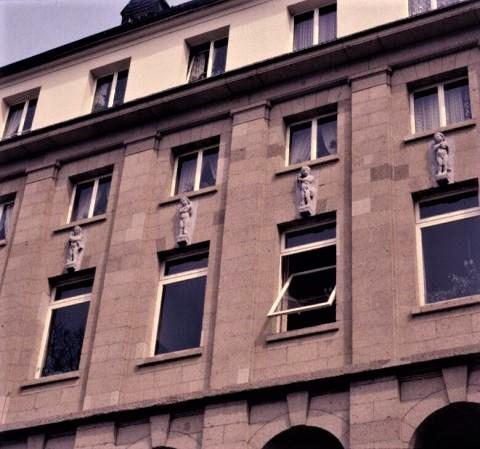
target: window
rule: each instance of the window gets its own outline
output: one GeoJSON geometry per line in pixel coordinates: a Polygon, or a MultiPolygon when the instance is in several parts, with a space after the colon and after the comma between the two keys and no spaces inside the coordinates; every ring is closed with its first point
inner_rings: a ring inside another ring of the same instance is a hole
{"type": "Polygon", "coordinates": [[[13,200],[0,204],[0,241],[5,240],[7,236],[10,229],[12,214],[14,204],[13,200]]]}
{"type": "Polygon", "coordinates": [[[424,199],[417,203],[416,211],[417,221],[417,237],[419,244],[420,265],[423,271],[420,284],[420,290],[424,303],[429,304],[451,299],[480,294],[480,211],[478,193],[478,189],[474,188],[424,199]]]}
{"type": "Polygon", "coordinates": [[[215,76],[225,72],[228,44],[228,38],[223,38],[218,40],[214,40],[201,45],[190,47],[190,54],[187,78],[188,82],[192,82],[204,79],[211,76],[215,76]]]}
{"type": "Polygon", "coordinates": [[[160,303],[156,331],[154,354],[160,354],[200,347],[201,343],[203,315],[208,262],[208,252],[204,251],[185,256],[169,258],[163,264],[163,272],[160,283],[159,292],[160,303]]]}
{"type": "Polygon", "coordinates": [[[106,213],[111,182],[111,175],[105,175],[90,180],[77,183],[74,186],[70,208],[69,218],[69,222],[74,222],[78,220],[89,218],[106,213]]]}
{"type": "Polygon", "coordinates": [[[443,7],[464,1],[465,0],[409,0],[409,9],[410,15],[414,15],[423,13],[429,11],[429,10],[443,7]]]}
{"type": "Polygon", "coordinates": [[[172,195],[188,192],[215,185],[219,151],[217,146],[215,146],[178,156],[175,161],[174,176],[174,184],[172,188],[172,195]]]}
{"type": "Polygon", "coordinates": [[[53,289],[48,311],[47,321],[48,325],[43,341],[43,345],[41,369],[41,376],[46,376],[78,370],[92,290],[93,278],[86,278],[71,282],[59,284],[53,289]]]}
{"type": "Polygon", "coordinates": [[[472,118],[469,91],[468,78],[461,78],[455,80],[416,90],[411,94],[412,126],[416,133],[427,130],[434,130],[440,127],[464,121],[472,118]]]}
{"type": "Polygon", "coordinates": [[[294,51],[310,47],[314,45],[325,43],[336,39],[337,27],[337,17],[336,4],[321,8],[301,14],[295,15],[293,19],[294,23],[294,34],[293,47],[294,51]]]}
{"type": "Polygon", "coordinates": [[[269,317],[280,317],[279,324],[279,330],[288,331],[332,322],[336,320],[335,302],[336,290],[336,222],[332,220],[310,227],[286,232],[282,236],[281,263],[281,271],[282,287],[268,314],[269,317]]]}
{"type": "Polygon", "coordinates": [[[23,102],[10,105],[8,111],[5,129],[2,137],[6,138],[25,133],[31,130],[37,104],[37,98],[33,98],[23,102]]]}
{"type": "Polygon", "coordinates": [[[323,116],[315,119],[293,124],[288,127],[287,138],[287,165],[290,165],[331,155],[337,153],[337,119],[336,114],[323,116]]]}
{"type": "Polygon", "coordinates": [[[96,88],[94,96],[92,112],[104,110],[110,107],[123,104],[124,100],[128,76],[128,69],[124,70],[118,71],[108,75],[97,78],[96,84],[96,88]]]}

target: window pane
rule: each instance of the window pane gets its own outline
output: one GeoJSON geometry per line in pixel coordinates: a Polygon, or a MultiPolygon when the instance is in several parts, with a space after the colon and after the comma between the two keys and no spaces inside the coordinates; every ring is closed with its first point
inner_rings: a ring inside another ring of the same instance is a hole
{"type": "Polygon", "coordinates": [[[478,207],[479,204],[478,192],[475,190],[455,195],[444,197],[437,199],[426,201],[420,203],[420,218],[422,219],[453,212],[478,207]]]}
{"type": "Polygon", "coordinates": [[[7,116],[6,126],[4,132],[4,137],[9,137],[15,135],[19,131],[19,127],[22,114],[23,113],[24,103],[20,103],[22,104],[13,105],[9,107],[8,118],[7,116]]]}
{"type": "Polygon", "coordinates": [[[209,57],[209,53],[210,43],[197,47],[192,48],[190,53],[189,74],[189,82],[200,80],[206,78],[207,74],[208,65],[209,57]]]}
{"type": "Polygon", "coordinates": [[[334,154],[336,154],[337,150],[337,121],[336,116],[334,117],[323,118],[318,120],[317,143],[317,158],[334,154]]]}
{"type": "Polygon", "coordinates": [[[176,194],[186,192],[193,191],[195,186],[195,178],[196,168],[198,153],[194,153],[183,157],[179,157],[178,162],[177,172],[176,189],[176,194]]]}
{"type": "Polygon", "coordinates": [[[439,127],[439,119],[438,96],[436,87],[419,92],[414,93],[415,127],[416,132],[432,129],[435,129],[439,127]]]}
{"type": "Polygon", "coordinates": [[[336,5],[325,8],[320,9],[319,14],[319,43],[323,43],[331,41],[336,39],[336,31],[337,18],[336,5]]]}
{"type": "Polygon", "coordinates": [[[93,279],[85,279],[85,280],[58,286],[55,290],[55,296],[54,300],[56,301],[70,298],[91,293],[93,283],[93,279]]]}
{"type": "Polygon", "coordinates": [[[480,216],[429,227],[422,229],[422,243],[424,263],[425,279],[426,303],[433,303],[444,300],[468,296],[480,293],[480,273],[479,269],[480,259],[480,216]]]}
{"type": "Polygon", "coordinates": [[[429,11],[431,8],[431,0],[409,0],[409,7],[410,15],[413,15],[423,13],[429,11]]]}
{"type": "Polygon", "coordinates": [[[333,323],[336,321],[336,305],[335,302],[332,306],[321,309],[316,309],[308,311],[297,313],[287,315],[287,331],[295,330],[313,326],[317,326],[322,324],[333,323]]]}
{"type": "Polygon", "coordinates": [[[111,177],[106,177],[99,180],[93,215],[95,216],[106,213],[107,208],[109,192],[111,184],[111,177]]]}
{"type": "Polygon", "coordinates": [[[212,76],[221,74],[225,72],[226,64],[227,53],[228,43],[228,38],[227,38],[216,41],[214,44],[214,55],[212,71],[212,76]]]}
{"type": "Polygon", "coordinates": [[[82,303],[53,310],[50,324],[49,335],[47,343],[45,363],[42,372],[42,376],[45,376],[78,370],[81,352],[89,306],[88,302],[82,303]]]}
{"type": "Polygon", "coordinates": [[[283,280],[284,284],[292,274],[299,273],[324,267],[332,266],[336,265],[336,245],[332,245],[327,247],[303,252],[282,257],[283,280]]]}
{"type": "Polygon", "coordinates": [[[75,195],[71,218],[70,222],[86,218],[88,218],[88,215],[91,199],[94,184],[94,180],[90,182],[82,183],[77,185],[75,195]]]}
{"type": "Polygon", "coordinates": [[[299,50],[313,46],[313,11],[308,13],[302,14],[294,17],[294,44],[293,46],[294,50],[299,50]]]}
{"type": "Polygon", "coordinates": [[[296,125],[290,127],[290,145],[289,164],[294,164],[302,162],[311,159],[311,122],[307,122],[302,124],[296,125]]]}
{"type": "Polygon", "coordinates": [[[208,253],[199,253],[201,254],[193,255],[188,257],[177,259],[170,259],[165,262],[165,276],[181,273],[183,272],[205,268],[208,266],[208,253]]]}
{"type": "Polygon", "coordinates": [[[447,124],[456,123],[469,119],[471,119],[471,108],[470,103],[468,81],[466,80],[461,80],[456,82],[444,85],[445,97],[445,101],[447,120],[447,124]]]}
{"type": "Polygon", "coordinates": [[[2,214],[0,218],[0,240],[4,240],[7,236],[9,231],[11,219],[11,215],[13,210],[14,203],[8,203],[4,205],[2,214]]]}
{"type": "Polygon", "coordinates": [[[117,81],[116,86],[113,103],[114,107],[115,106],[122,104],[123,104],[126,90],[128,75],[129,70],[125,70],[118,73],[117,81]]]}
{"type": "Polygon", "coordinates": [[[200,345],[202,327],[206,277],[200,277],[176,283],[165,285],[163,290],[160,319],[156,343],[155,353],[159,354],[191,348],[199,347],[200,345]]]}
{"type": "Polygon", "coordinates": [[[200,188],[202,188],[215,185],[216,181],[216,175],[218,159],[218,149],[211,150],[205,151],[203,153],[202,167],[200,183],[200,188]]]}
{"type": "Polygon", "coordinates": [[[108,108],[109,101],[111,88],[113,80],[113,74],[105,77],[100,78],[97,80],[96,89],[93,105],[93,112],[99,111],[108,108]]]}
{"type": "Polygon", "coordinates": [[[318,226],[297,231],[289,232],[285,235],[285,248],[290,248],[330,239],[336,238],[336,223],[332,222],[318,226]]]}
{"type": "Polygon", "coordinates": [[[462,2],[464,0],[437,0],[437,5],[438,7],[442,7],[462,2]]]}
{"type": "Polygon", "coordinates": [[[32,126],[34,116],[37,104],[37,99],[31,99],[28,103],[27,111],[23,127],[22,132],[30,131],[32,126]]]}

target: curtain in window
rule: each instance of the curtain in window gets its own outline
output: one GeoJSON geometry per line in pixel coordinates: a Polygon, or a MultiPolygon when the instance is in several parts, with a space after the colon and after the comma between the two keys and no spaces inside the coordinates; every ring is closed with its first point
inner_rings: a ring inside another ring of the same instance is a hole
{"type": "Polygon", "coordinates": [[[202,188],[215,185],[216,181],[216,175],[218,159],[218,150],[212,150],[203,152],[202,167],[200,183],[200,188],[202,188]]]}
{"type": "Polygon", "coordinates": [[[335,118],[333,120],[321,122],[319,119],[318,124],[317,149],[316,158],[329,155],[336,154],[337,150],[337,122],[335,118]]]}
{"type": "Polygon", "coordinates": [[[93,214],[94,216],[106,213],[107,208],[109,192],[111,183],[111,177],[107,177],[105,178],[101,178],[99,181],[93,214]]]}
{"type": "Polygon", "coordinates": [[[219,40],[214,43],[214,52],[212,72],[212,76],[221,74],[225,72],[227,54],[228,42],[228,38],[224,38],[226,39],[219,40]]]}
{"type": "Polygon", "coordinates": [[[294,50],[299,50],[313,46],[313,11],[299,16],[295,16],[294,21],[294,50]]]}
{"type": "Polygon", "coordinates": [[[37,99],[30,99],[28,103],[27,111],[25,119],[23,126],[22,132],[30,131],[33,123],[33,120],[36,109],[37,103],[37,99]]]}
{"type": "Polygon", "coordinates": [[[92,195],[94,182],[92,181],[87,183],[78,184],[76,189],[73,207],[71,221],[74,221],[86,218],[88,218],[89,209],[92,195]]]}
{"type": "Polygon", "coordinates": [[[9,137],[15,135],[19,130],[20,122],[24,107],[24,103],[10,106],[7,120],[6,125],[4,132],[4,137],[9,137]]]}
{"type": "Polygon", "coordinates": [[[306,123],[290,127],[290,159],[289,163],[294,164],[305,161],[311,159],[311,122],[306,123]]]}
{"type": "Polygon", "coordinates": [[[336,7],[331,8],[327,8],[320,10],[319,21],[319,43],[324,43],[336,39],[337,27],[337,18],[336,7]]]}
{"type": "Polygon", "coordinates": [[[195,187],[195,180],[196,168],[198,153],[193,154],[178,159],[177,175],[176,192],[177,194],[185,192],[193,191],[195,187]]]}
{"type": "Polygon", "coordinates": [[[445,102],[447,117],[447,124],[460,122],[471,118],[471,111],[469,94],[468,89],[468,83],[463,80],[462,81],[450,84],[445,86],[445,102]]]}
{"type": "Polygon", "coordinates": [[[97,79],[97,84],[94,99],[93,108],[93,112],[105,109],[108,107],[109,98],[113,80],[113,75],[110,75],[105,77],[97,79]]]}
{"type": "Polygon", "coordinates": [[[410,15],[420,14],[429,11],[431,8],[431,0],[409,0],[409,9],[410,15]]]}
{"type": "Polygon", "coordinates": [[[4,206],[2,215],[0,219],[0,240],[4,240],[7,236],[9,231],[11,219],[11,216],[13,208],[13,203],[8,203],[4,205],[4,206]]]}
{"type": "Polygon", "coordinates": [[[116,106],[122,104],[123,104],[126,90],[128,75],[129,70],[123,70],[125,71],[118,72],[117,79],[116,87],[114,96],[113,105],[116,106]]]}
{"type": "Polygon", "coordinates": [[[439,112],[437,88],[432,89],[414,94],[414,102],[415,128],[416,132],[438,128],[439,126],[439,112]]]}
{"type": "Polygon", "coordinates": [[[191,82],[203,79],[206,77],[207,66],[208,62],[208,52],[200,52],[192,56],[190,71],[190,75],[189,80],[191,82]]]}

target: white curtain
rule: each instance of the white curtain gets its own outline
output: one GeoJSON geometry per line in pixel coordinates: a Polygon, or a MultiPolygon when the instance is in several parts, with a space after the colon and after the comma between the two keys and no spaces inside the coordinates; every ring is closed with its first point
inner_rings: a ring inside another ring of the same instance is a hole
{"type": "Polygon", "coordinates": [[[178,164],[177,187],[177,193],[181,193],[186,192],[193,191],[195,186],[195,176],[197,159],[197,155],[193,156],[195,157],[189,156],[188,158],[180,159],[178,164]]]}
{"type": "Polygon", "coordinates": [[[20,105],[15,105],[10,107],[7,121],[6,126],[4,133],[4,137],[9,137],[15,135],[19,131],[19,127],[22,114],[24,105],[23,103],[20,105]]]}
{"type": "Polygon", "coordinates": [[[334,10],[329,12],[323,13],[320,10],[319,23],[319,43],[323,43],[331,41],[336,39],[336,22],[337,24],[336,10],[334,10]]]}
{"type": "Polygon", "coordinates": [[[189,80],[190,82],[195,81],[202,79],[206,77],[206,69],[208,53],[207,52],[203,52],[197,54],[193,56],[191,63],[190,75],[189,80]]]}
{"type": "Polygon", "coordinates": [[[11,220],[11,216],[13,208],[13,203],[8,203],[4,205],[4,206],[2,215],[0,219],[0,240],[5,240],[9,232],[11,220]]]}
{"type": "Polygon", "coordinates": [[[218,151],[213,152],[204,152],[203,156],[201,177],[200,184],[200,188],[215,185],[216,181],[216,176],[218,156],[218,151]]]}
{"type": "Polygon", "coordinates": [[[431,0],[409,0],[409,5],[410,15],[420,14],[430,10],[431,8],[431,0]]]}
{"type": "Polygon", "coordinates": [[[97,80],[96,93],[95,91],[93,111],[96,111],[104,109],[108,107],[108,103],[110,94],[111,86],[113,79],[112,75],[107,77],[103,78],[97,80]]]}
{"type": "Polygon", "coordinates": [[[301,125],[297,127],[291,127],[290,146],[290,164],[294,164],[305,161],[311,159],[311,124],[309,125],[301,125]]]}
{"type": "Polygon", "coordinates": [[[336,154],[337,150],[337,124],[336,119],[328,122],[322,123],[318,123],[318,129],[317,152],[317,157],[325,156],[332,154],[336,154]]]}
{"type": "Polygon", "coordinates": [[[438,128],[439,126],[439,119],[438,96],[435,92],[435,94],[419,96],[414,99],[415,127],[416,132],[438,128]]]}
{"type": "Polygon", "coordinates": [[[313,13],[308,13],[300,16],[296,16],[294,20],[294,50],[299,50],[313,46],[313,13]]]}
{"type": "Polygon", "coordinates": [[[445,101],[447,116],[447,124],[456,123],[466,120],[471,118],[471,112],[468,85],[458,85],[452,88],[445,88],[445,101]]]}

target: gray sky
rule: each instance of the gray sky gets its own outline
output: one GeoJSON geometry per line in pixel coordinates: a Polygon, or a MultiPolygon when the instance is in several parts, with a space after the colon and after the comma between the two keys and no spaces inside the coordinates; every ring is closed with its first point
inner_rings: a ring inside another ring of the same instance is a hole
{"type": "MultiPolygon", "coordinates": [[[[0,67],[19,60],[95,33],[119,25],[121,21],[120,12],[129,0],[0,0],[0,67]]],[[[186,0],[168,0],[171,6],[188,1],[186,0]]]]}

